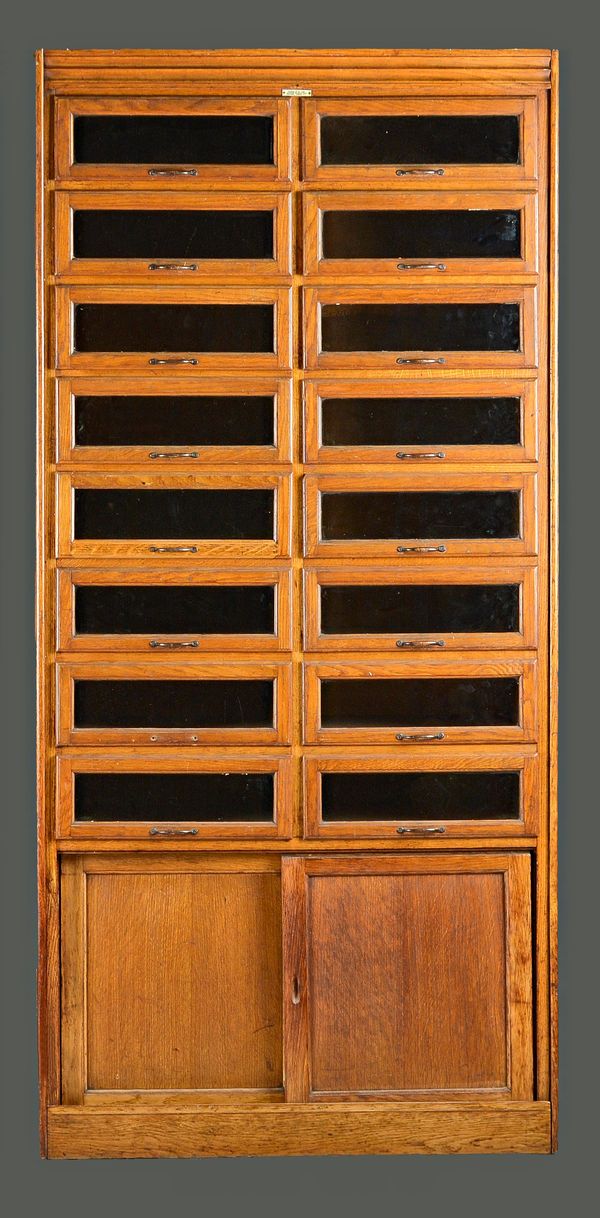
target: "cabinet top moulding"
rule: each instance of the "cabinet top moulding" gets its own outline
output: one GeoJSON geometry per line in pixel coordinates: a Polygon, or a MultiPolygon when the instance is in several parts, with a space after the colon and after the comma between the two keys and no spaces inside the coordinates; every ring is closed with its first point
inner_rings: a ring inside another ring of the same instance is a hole
{"type": "Polygon", "coordinates": [[[50,50],[37,53],[43,58],[47,85],[58,91],[93,92],[108,86],[117,92],[134,84],[139,89],[153,91],[157,88],[200,85],[208,92],[260,92],[266,88],[307,87],[322,95],[339,91],[351,94],[372,90],[381,95],[383,88],[392,92],[410,82],[412,89],[441,85],[447,91],[468,92],[470,87],[516,90],[549,84],[551,73],[551,51],[546,49],[485,50],[351,49],[320,48],[296,51],[291,49],[235,50],[50,50]]]}

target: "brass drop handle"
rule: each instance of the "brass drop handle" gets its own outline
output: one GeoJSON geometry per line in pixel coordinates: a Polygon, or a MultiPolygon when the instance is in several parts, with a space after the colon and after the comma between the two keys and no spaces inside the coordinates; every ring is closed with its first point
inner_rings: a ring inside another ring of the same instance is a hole
{"type": "Polygon", "coordinates": [[[153,271],[190,271],[194,272],[198,270],[197,264],[176,263],[161,263],[153,262],[148,265],[148,270],[153,271]]]}
{"type": "Polygon", "coordinates": [[[199,455],[197,451],[181,452],[161,452],[155,451],[148,454],[149,459],[197,459],[199,455]]]}
{"type": "Polygon", "coordinates": [[[431,169],[416,168],[414,169],[395,169],[396,176],[402,177],[405,176],[444,176],[445,172],[445,168],[431,169]]]}
{"type": "Polygon", "coordinates": [[[199,644],[198,640],[190,641],[167,641],[153,640],[149,642],[149,646],[154,649],[172,649],[197,648],[199,644]]]}
{"type": "Polygon", "coordinates": [[[300,983],[298,977],[294,976],[292,979],[292,990],[291,999],[293,1005],[299,1005],[301,1000],[300,987],[300,983]]]}
{"type": "Polygon", "coordinates": [[[150,168],[148,171],[148,176],[155,177],[160,177],[197,176],[197,170],[193,168],[188,168],[179,167],[175,168],[150,168]]]}
{"type": "Polygon", "coordinates": [[[436,834],[441,835],[445,834],[446,830],[444,826],[439,826],[431,827],[427,826],[421,827],[413,827],[401,826],[396,829],[396,833],[403,835],[417,835],[436,834]]]}
{"type": "Polygon", "coordinates": [[[445,733],[441,732],[436,733],[415,733],[417,734],[397,733],[395,737],[398,742],[419,742],[433,740],[443,740],[445,737],[445,733]]]}
{"type": "Polygon", "coordinates": [[[418,460],[441,459],[445,459],[446,453],[442,451],[434,452],[413,453],[400,451],[396,453],[396,458],[400,460],[418,460]]]}
{"type": "Polygon", "coordinates": [[[149,359],[148,363],[152,366],[167,365],[186,365],[197,366],[198,360],[194,358],[183,357],[171,358],[158,358],[154,357],[149,359]]]}
{"type": "Polygon", "coordinates": [[[443,545],[436,546],[397,546],[397,553],[401,554],[408,553],[435,553],[433,552],[445,553],[447,548],[443,545]]]}
{"type": "Polygon", "coordinates": [[[164,828],[153,826],[149,831],[149,836],[179,837],[188,836],[196,836],[198,833],[198,829],[192,828],[164,828]]]}
{"type": "Polygon", "coordinates": [[[198,553],[198,547],[194,546],[171,546],[169,545],[159,546],[154,545],[149,547],[149,551],[153,553],[198,553]]]}
{"type": "Polygon", "coordinates": [[[433,647],[438,647],[442,648],[446,645],[444,640],[425,640],[421,641],[417,640],[396,640],[396,648],[411,648],[415,649],[433,647]]]}
{"type": "Polygon", "coordinates": [[[446,361],[443,357],[420,357],[416,358],[396,358],[396,364],[401,365],[431,365],[433,364],[444,365],[446,361]]]}
{"type": "Polygon", "coordinates": [[[437,264],[419,263],[405,263],[401,262],[397,264],[397,269],[400,271],[413,271],[417,270],[428,271],[436,271],[445,272],[447,268],[446,264],[441,263],[437,264]]]}

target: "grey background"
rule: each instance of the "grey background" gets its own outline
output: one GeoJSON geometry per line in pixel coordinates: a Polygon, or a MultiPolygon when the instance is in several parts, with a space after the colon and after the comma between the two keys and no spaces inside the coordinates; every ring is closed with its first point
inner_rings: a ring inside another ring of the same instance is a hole
{"type": "Polygon", "coordinates": [[[598,1121],[597,850],[600,810],[597,790],[598,484],[598,221],[597,46],[590,3],[510,0],[485,4],[480,0],[425,0],[408,6],[384,0],[220,0],[210,5],[174,0],[160,6],[149,0],[106,0],[91,6],[69,0],[15,0],[3,17],[0,85],[2,89],[2,241],[0,279],[2,289],[0,539],[2,678],[1,854],[3,866],[1,929],[7,955],[1,1048],[3,1190],[9,1215],[41,1213],[52,1215],[194,1214],[228,1218],[238,1215],[388,1215],[476,1215],[583,1214],[594,1206],[598,1121]],[[561,815],[561,1149],[556,1157],[417,1157],[45,1163],[38,1158],[35,1031],[34,716],[34,273],[34,49],[39,48],[195,47],[557,47],[561,53],[562,116],[561,457],[562,474],[561,815]]]}

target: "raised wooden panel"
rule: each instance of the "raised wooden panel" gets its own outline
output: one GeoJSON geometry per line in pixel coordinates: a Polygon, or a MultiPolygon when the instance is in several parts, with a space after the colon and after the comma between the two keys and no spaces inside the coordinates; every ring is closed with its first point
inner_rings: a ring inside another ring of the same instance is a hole
{"type": "Polygon", "coordinates": [[[477,855],[341,858],[284,859],[284,882],[295,897],[296,912],[303,916],[306,939],[286,963],[286,1052],[291,1053],[290,1070],[304,1099],[323,1101],[337,1099],[464,1098],[468,1096],[532,1098],[532,999],[530,921],[530,861],[527,855],[477,855]]]}
{"type": "Polygon", "coordinates": [[[64,1098],[80,1090],[79,1103],[103,1099],[149,1102],[154,1092],[168,1093],[157,1098],[159,1103],[181,1091],[200,1101],[215,1092],[265,1092],[275,1098],[282,1085],[281,1005],[281,925],[279,876],[273,866],[231,859],[225,868],[205,857],[184,862],[182,857],[118,860],[77,857],[63,861],[63,948],[69,967],[63,990],[63,1043],[65,1051],[64,1098]],[[78,1048],[85,1065],[77,1080],[68,1059],[78,1048]]]}

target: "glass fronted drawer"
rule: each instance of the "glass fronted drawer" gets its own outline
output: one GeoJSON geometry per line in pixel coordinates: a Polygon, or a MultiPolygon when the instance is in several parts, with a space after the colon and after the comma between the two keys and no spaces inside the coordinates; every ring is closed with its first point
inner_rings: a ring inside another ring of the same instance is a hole
{"type": "Polygon", "coordinates": [[[247,180],[269,184],[290,180],[290,102],[273,98],[223,98],[84,97],[57,99],[55,172],[58,180],[125,181],[157,186],[193,187],[247,180]]]}
{"type": "Polygon", "coordinates": [[[290,275],[291,268],[290,225],[290,194],[217,192],[198,194],[188,192],[90,192],[77,190],[56,192],[56,275],[73,280],[143,278],[149,281],[191,280],[206,274],[223,277],[290,275]]]}
{"type": "Polygon", "coordinates": [[[496,565],[469,569],[463,565],[442,569],[436,564],[419,563],[403,570],[375,567],[308,567],[304,574],[304,593],[305,646],[308,651],[351,651],[386,650],[407,653],[420,650],[440,653],[446,650],[520,648],[535,647],[537,637],[536,567],[496,565]]]}
{"type": "Polygon", "coordinates": [[[536,738],[536,671],[534,661],[505,658],[501,652],[482,659],[425,657],[400,661],[305,663],[305,744],[391,744],[402,750],[413,744],[530,742],[536,738]]]}
{"type": "Polygon", "coordinates": [[[57,761],[56,828],[58,838],[141,838],[161,841],[203,838],[289,837],[291,833],[292,789],[292,768],[289,756],[246,753],[232,758],[228,752],[204,751],[201,758],[171,750],[168,755],[152,752],[151,757],[143,752],[123,758],[121,750],[105,749],[101,755],[63,749],[57,761]]]}
{"type": "Polygon", "coordinates": [[[421,472],[417,474],[308,474],[305,479],[305,553],[309,556],[393,557],[399,561],[416,556],[437,555],[441,563],[445,555],[535,555],[537,548],[536,500],[536,474],[437,474],[421,472]]]}
{"type": "Polygon", "coordinates": [[[539,764],[534,745],[524,745],[520,748],[447,748],[441,751],[424,746],[398,754],[340,756],[335,753],[304,756],[304,787],[305,831],[308,837],[384,837],[401,843],[416,840],[438,843],[449,837],[515,837],[536,832],[539,791],[539,764]]]}
{"type": "Polygon", "coordinates": [[[444,366],[451,368],[503,368],[537,367],[536,313],[536,288],[527,286],[497,287],[451,286],[423,287],[326,287],[305,289],[305,356],[307,369],[348,368],[358,370],[374,368],[408,372],[420,369],[435,371],[444,366]]]}
{"type": "Polygon", "coordinates": [[[195,652],[262,651],[288,650],[291,644],[290,598],[291,576],[289,571],[252,569],[212,570],[203,572],[143,567],[144,571],[64,568],[58,572],[58,649],[64,651],[139,651],[158,656],[171,651],[195,652]]]}
{"type": "Polygon", "coordinates": [[[56,292],[57,362],[60,369],[109,372],[122,371],[141,372],[157,376],[180,371],[185,373],[194,368],[253,371],[272,371],[290,367],[290,295],[288,289],[272,287],[163,287],[158,291],[148,287],[81,287],[59,287],[56,292]]]}
{"type": "Polygon", "coordinates": [[[290,666],[264,660],[259,663],[201,662],[187,656],[178,660],[146,662],[65,662],[58,665],[58,741],[59,745],[160,744],[289,744],[290,718],[290,666]]]}
{"type": "Polygon", "coordinates": [[[537,198],[536,194],[472,193],[458,194],[432,190],[427,192],[365,192],[305,193],[303,197],[304,212],[305,274],[331,276],[374,275],[398,279],[413,276],[426,282],[442,279],[446,273],[474,276],[536,273],[537,269],[537,198]]]}
{"type": "Polygon", "coordinates": [[[305,153],[304,174],[306,181],[337,187],[350,184],[363,185],[365,181],[397,187],[469,186],[499,186],[534,185],[537,177],[538,141],[538,103],[535,98],[446,98],[409,97],[396,99],[386,98],[350,99],[324,98],[304,102],[305,153]]]}
{"type": "Polygon", "coordinates": [[[57,461],[66,463],[115,464],[147,463],[157,468],[200,467],[208,462],[245,463],[285,463],[290,461],[290,380],[228,380],[225,386],[222,379],[145,379],[83,378],[61,378],[57,383],[57,461]]]}
{"type": "Polygon", "coordinates": [[[537,382],[511,379],[490,381],[404,380],[392,381],[306,381],[304,385],[305,435],[305,458],[308,463],[389,463],[399,467],[437,467],[452,461],[535,461],[537,457],[537,419],[539,392],[537,382]]]}
{"type": "Polygon", "coordinates": [[[209,556],[230,557],[281,557],[289,554],[290,524],[289,501],[289,478],[272,474],[240,475],[204,474],[200,475],[118,475],[63,473],[58,476],[58,551],[60,556],[78,557],[123,556],[144,558],[209,556]]]}

